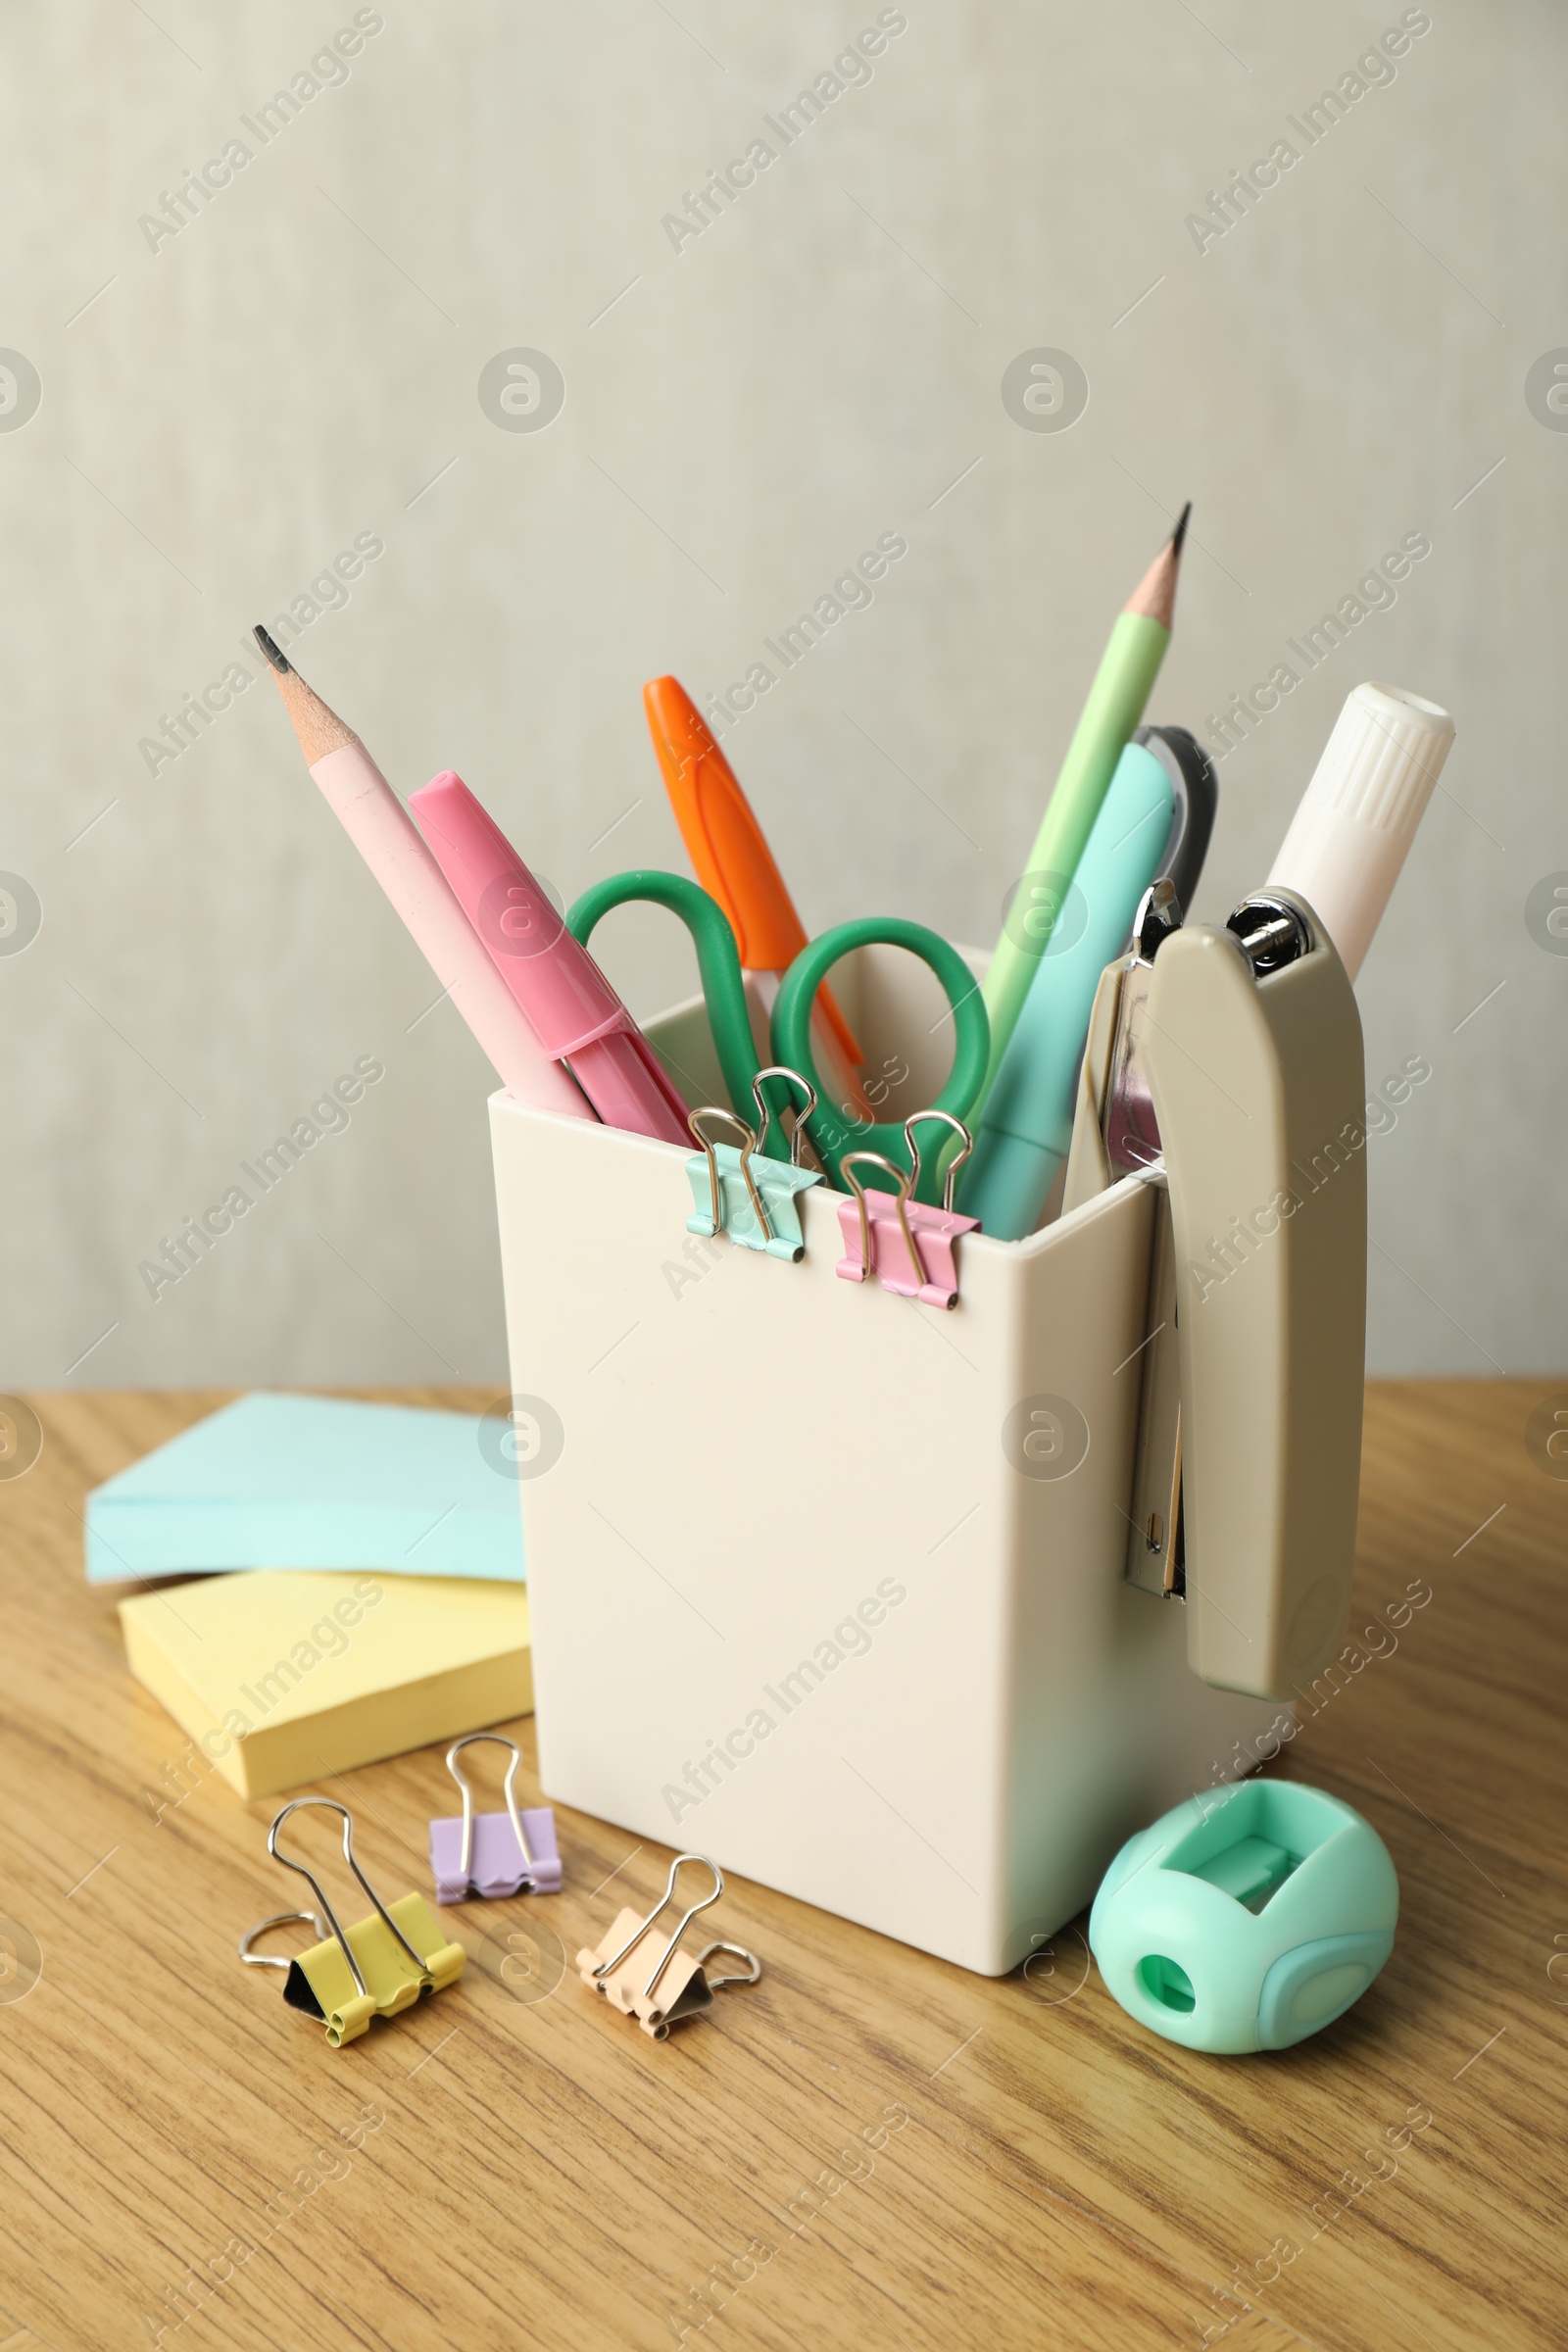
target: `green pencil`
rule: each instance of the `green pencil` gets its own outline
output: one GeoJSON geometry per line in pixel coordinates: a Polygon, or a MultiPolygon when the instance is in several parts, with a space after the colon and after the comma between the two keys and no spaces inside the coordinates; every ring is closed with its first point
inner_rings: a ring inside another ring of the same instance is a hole
{"type": "Polygon", "coordinates": [[[1188,502],[1172,535],[1117,617],[1040,826],[1027,868],[995,950],[983,991],[991,1025],[991,1054],[983,1088],[967,1115],[970,1126],[978,1119],[1085,850],[1121,755],[1141,717],[1169,642],[1181,553],[1192,502],[1188,502]]]}

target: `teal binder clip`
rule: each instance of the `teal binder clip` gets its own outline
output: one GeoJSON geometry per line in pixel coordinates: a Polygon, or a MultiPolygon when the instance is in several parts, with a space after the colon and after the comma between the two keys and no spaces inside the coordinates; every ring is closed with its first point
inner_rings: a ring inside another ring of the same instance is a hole
{"type": "Polygon", "coordinates": [[[1235,2054],[1289,2048],[1343,2016],[1376,1977],[1392,1951],[1399,1902],[1396,1868],[1379,1835],[1351,1806],[1322,1790],[1291,1782],[1254,1780],[1177,1807],[1124,1845],[1099,1888],[1091,1914],[1088,1941],[1108,1990],[1130,2015],[1164,2037],[1206,2052],[1235,2054]]]}
{"type": "Polygon", "coordinates": [[[799,1263],[805,1249],[797,1197],[820,1180],[820,1170],[803,1168],[799,1163],[816,1095],[808,1080],[782,1064],[760,1070],[751,1089],[760,1114],[759,1128],[752,1128],[736,1114],[718,1105],[703,1106],[689,1113],[688,1126],[703,1150],[685,1163],[694,1198],[694,1210],[687,1220],[687,1230],[708,1239],[724,1232],[738,1246],[799,1263]],[[788,1163],[755,1156],[763,1152],[772,1111],[762,1089],[768,1079],[783,1079],[808,1098],[797,1120],[788,1163]],[[702,1122],[717,1120],[746,1140],[740,1145],[715,1143],[704,1131],[702,1122]]]}

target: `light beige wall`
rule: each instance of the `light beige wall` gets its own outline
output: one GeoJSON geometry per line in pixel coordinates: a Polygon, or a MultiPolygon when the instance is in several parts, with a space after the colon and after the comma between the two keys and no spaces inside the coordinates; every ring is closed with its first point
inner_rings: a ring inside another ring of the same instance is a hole
{"type": "MultiPolygon", "coordinates": [[[[1555,1367],[1564,1361],[1561,1032],[1568,964],[1526,931],[1530,888],[1568,862],[1559,704],[1567,438],[1526,408],[1526,369],[1568,338],[1562,275],[1564,20],[1548,0],[1430,9],[1430,29],[1237,226],[1200,252],[1185,218],[1402,16],[1373,0],[907,4],[906,30],[716,223],[675,252],[661,219],[879,16],[875,0],[388,4],[362,53],[177,235],[151,250],[137,221],[356,15],[348,4],[71,6],[6,12],[2,344],[38,369],[38,413],[0,441],[5,594],[1,864],[37,890],[43,928],[0,964],[5,1120],[1,1383],[280,1382],[504,1375],[481,1060],[429,976],[309,783],[265,677],[154,777],[137,743],[362,532],[385,550],[297,649],[305,672],[363,730],[403,791],[453,764],[566,896],[620,864],[682,862],[642,728],[640,683],[667,667],[704,692],[726,684],[880,532],[904,534],[909,554],[728,739],[812,928],[868,909],[905,911],[969,940],[991,936],[1112,612],[1188,494],[1197,502],[1178,628],[1151,715],[1204,723],[1407,531],[1430,537],[1431,557],[1222,766],[1222,824],[1198,912],[1213,918],[1261,877],[1344,694],[1363,675],[1408,684],[1455,710],[1460,739],[1359,987],[1374,1081],[1420,1054],[1434,1072],[1371,1148],[1373,1365],[1423,1370],[1555,1367]],[[362,1054],[385,1064],[354,1114],[155,1304],[136,1266],[362,1054]],[[1034,346],[1065,348],[1089,375],[1089,409],[1067,432],[1023,431],[1002,406],[1003,369],[1034,346]],[[475,395],[484,363],[516,346],[543,349],[565,375],[565,408],[541,433],[500,431],[475,395]]],[[[660,920],[621,917],[605,953],[636,1009],[687,991],[685,947],[660,920]]]]}

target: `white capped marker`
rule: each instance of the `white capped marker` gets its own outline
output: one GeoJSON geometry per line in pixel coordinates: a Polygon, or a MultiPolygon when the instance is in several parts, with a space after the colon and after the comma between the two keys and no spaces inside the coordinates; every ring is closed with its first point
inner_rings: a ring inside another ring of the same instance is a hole
{"type": "Polygon", "coordinates": [[[1321,920],[1353,983],[1376,931],[1455,735],[1454,720],[1445,710],[1405,690],[1368,681],[1348,695],[1268,876],[1267,887],[1285,887],[1302,897],[1321,920]]]}

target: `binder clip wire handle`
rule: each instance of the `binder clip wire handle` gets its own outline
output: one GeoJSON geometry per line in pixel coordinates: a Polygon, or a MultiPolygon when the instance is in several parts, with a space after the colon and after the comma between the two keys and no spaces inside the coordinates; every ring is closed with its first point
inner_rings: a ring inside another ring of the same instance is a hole
{"type": "Polygon", "coordinates": [[[905,1123],[904,1132],[911,1162],[909,1190],[911,1196],[918,1199],[922,1165],[920,1150],[914,1130],[925,1122],[936,1121],[949,1127],[961,1142],[961,1148],[948,1159],[944,1151],[945,1170],[941,1204],[945,1212],[953,1213],[957,1172],[974,1149],[972,1132],[962,1120],[949,1111],[933,1107],[914,1112],[905,1123]]]}
{"type": "Polygon", "coordinates": [[[764,1243],[773,1240],[772,1229],[750,1165],[753,1154],[759,1147],[759,1134],[736,1113],[717,1105],[706,1105],[693,1110],[688,1115],[688,1128],[707,1156],[711,1192],[711,1219],[715,1235],[724,1229],[719,1173],[715,1148],[699,1123],[704,1120],[723,1120],[745,1139],[740,1152],[739,1170],[744,1181],[752,1209],[764,1243]]]}
{"type": "Polygon", "coordinates": [[[762,1964],[757,1955],[733,1942],[720,1939],[710,1943],[696,1955],[696,1966],[706,1969],[706,1964],[712,1954],[722,1952],[744,1961],[747,1966],[742,1970],[731,1971],[721,1976],[709,1976],[707,1980],[710,1992],[730,1984],[754,1984],[760,1981],[762,1964]]]}
{"type": "MultiPolygon", "coordinates": [[[[662,1912],[673,1903],[678,1872],[684,1864],[695,1863],[710,1872],[713,1882],[711,1891],[685,1911],[661,1955],[643,1990],[643,1998],[651,1998],[664,1973],[688,1925],[700,1912],[718,1900],[723,1891],[723,1880],[718,1866],[705,1856],[685,1852],[675,1857],[670,1866],[664,1894],[638,1925],[616,1953],[597,1966],[592,1974],[598,1989],[605,1991],[605,1982],[637,1945],[662,1912]]],[[[726,1949],[738,1952],[739,1947],[714,1944],[709,1949],[726,1949]]]]}
{"type": "Polygon", "coordinates": [[[762,1090],[763,1081],[774,1078],[786,1081],[790,1087],[800,1089],[807,1098],[804,1107],[798,1111],[790,1148],[789,1164],[798,1167],[802,1164],[802,1152],[808,1140],[808,1123],[816,1109],[818,1099],[817,1090],[804,1074],[784,1064],[773,1064],[759,1070],[752,1084],[752,1094],[760,1115],[757,1149],[766,1154],[769,1126],[774,1113],[762,1090]]]}
{"type": "Polygon", "coordinates": [[[528,1842],[515,1798],[514,1781],[521,1759],[517,1745],[498,1733],[483,1732],[459,1740],[447,1750],[446,1765],[462,1793],[462,1833],[460,1872],[466,1882],[471,1877],[474,1814],[472,1788],[456,1761],[465,1748],[488,1740],[508,1750],[511,1760],[503,1783],[506,1808],[523,1861],[530,1875],[537,1871],[536,1861],[528,1842]]]}
{"type": "Polygon", "coordinates": [[[244,1965],[288,1971],[292,1964],[290,1955],[255,1952],[252,1946],[261,1936],[281,1926],[298,1923],[314,1926],[318,1943],[326,1941],[330,1933],[326,1924],[318,1913],[301,1910],[280,1912],[257,1922],[240,1936],[237,1946],[238,1956],[244,1965]]]}
{"type": "Polygon", "coordinates": [[[352,1818],[346,1806],[335,1800],[311,1794],[291,1801],[275,1817],[269,1831],[268,1850],[274,1859],[305,1878],[314,1894],[320,1913],[335,1937],[362,1997],[371,1997],[358,1959],[324,1891],[308,1865],[278,1852],[278,1832],[291,1813],[306,1807],[318,1807],[340,1814],[343,1822],[343,1854],[350,1870],[396,1941],[409,1956],[418,1977],[426,1977],[426,1962],[408,1939],[370,1885],[354,1854],[352,1818]]]}
{"type": "Polygon", "coordinates": [[[909,1225],[906,1209],[913,1180],[909,1172],[901,1170],[883,1154],[869,1150],[861,1150],[841,1154],[840,1169],[855,1195],[858,1206],[860,1255],[865,1279],[869,1279],[872,1267],[872,1253],[867,1206],[864,1188],[854,1171],[861,1164],[873,1165],[894,1179],[896,1211],[903,1240],[907,1251],[917,1290],[925,1284],[926,1274],[909,1225]]]}

